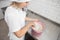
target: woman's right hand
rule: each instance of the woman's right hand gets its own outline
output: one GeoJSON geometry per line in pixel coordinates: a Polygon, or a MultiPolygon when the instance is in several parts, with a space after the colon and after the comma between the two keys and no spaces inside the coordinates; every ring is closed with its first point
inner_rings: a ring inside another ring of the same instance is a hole
{"type": "Polygon", "coordinates": [[[34,27],[35,23],[34,25],[34,22],[30,22],[27,24],[31,27],[34,27]]]}

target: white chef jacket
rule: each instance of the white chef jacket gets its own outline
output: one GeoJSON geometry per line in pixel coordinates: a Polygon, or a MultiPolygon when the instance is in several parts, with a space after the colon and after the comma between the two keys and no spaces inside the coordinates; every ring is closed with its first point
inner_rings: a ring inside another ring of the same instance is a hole
{"type": "Polygon", "coordinates": [[[10,6],[6,9],[5,14],[5,20],[9,28],[9,34],[10,40],[24,40],[24,36],[23,36],[20,38],[16,37],[16,36],[13,32],[19,31],[19,30],[25,26],[25,22],[26,12],[24,11],[21,10],[23,9],[17,9],[11,6],[10,6]]]}

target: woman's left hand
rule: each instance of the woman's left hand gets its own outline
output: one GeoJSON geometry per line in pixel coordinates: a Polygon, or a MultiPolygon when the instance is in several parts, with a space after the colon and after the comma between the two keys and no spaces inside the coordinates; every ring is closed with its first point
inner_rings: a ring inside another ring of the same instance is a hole
{"type": "Polygon", "coordinates": [[[37,19],[33,19],[33,22],[39,22],[41,20],[37,19]]]}

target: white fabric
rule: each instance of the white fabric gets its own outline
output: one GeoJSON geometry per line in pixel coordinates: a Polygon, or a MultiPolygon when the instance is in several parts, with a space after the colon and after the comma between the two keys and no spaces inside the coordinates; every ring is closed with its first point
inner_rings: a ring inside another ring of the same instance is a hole
{"type": "Polygon", "coordinates": [[[29,2],[31,0],[10,0],[10,1],[21,2],[29,2]]]}
{"type": "Polygon", "coordinates": [[[13,40],[23,40],[24,38],[24,36],[20,38],[18,38],[12,33],[18,31],[25,26],[25,22],[26,12],[21,10],[22,9],[18,9],[18,10],[11,6],[7,8],[5,12],[5,20],[9,28],[9,32],[10,40],[12,39],[13,40]]]}

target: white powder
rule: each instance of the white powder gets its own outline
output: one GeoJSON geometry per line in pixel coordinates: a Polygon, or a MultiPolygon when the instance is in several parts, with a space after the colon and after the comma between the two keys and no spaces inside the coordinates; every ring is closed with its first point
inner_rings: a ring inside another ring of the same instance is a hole
{"type": "Polygon", "coordinates": [[[36,22],[35,23],[34,30],[39,31],[43,30],[42,29],[42,25],[36,22]]]}

